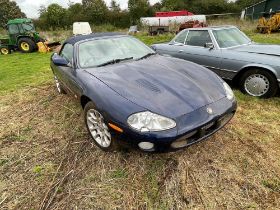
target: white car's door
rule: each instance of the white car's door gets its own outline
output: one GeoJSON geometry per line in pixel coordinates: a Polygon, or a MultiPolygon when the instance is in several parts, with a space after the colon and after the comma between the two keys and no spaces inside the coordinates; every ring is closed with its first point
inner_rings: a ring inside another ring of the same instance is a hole
{"type": "Polygon", "coordinates": [[[215,70],[220,68],[221,66],[221,51],[214,46],[212,39],[208,31],[209,30],[190,30],[186,37],[185,44],[177,48],[177,57],[197,63],[215,71],[215,70]]]}

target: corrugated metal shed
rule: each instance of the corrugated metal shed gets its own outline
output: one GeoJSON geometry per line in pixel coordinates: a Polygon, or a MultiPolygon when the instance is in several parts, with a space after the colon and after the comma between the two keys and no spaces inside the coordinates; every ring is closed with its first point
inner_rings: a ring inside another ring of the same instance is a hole
{"type": "Polygon", "coordinates": [[[247,19],[251,19],[253,20],[258,19],[264,15],[267,14],[276,13],[274,12],[280,11],[280,0],[264,0],[262,1],[261,1],[256,4],[250,6],[244,9],[245,11],[245,18],[247,19]]]}

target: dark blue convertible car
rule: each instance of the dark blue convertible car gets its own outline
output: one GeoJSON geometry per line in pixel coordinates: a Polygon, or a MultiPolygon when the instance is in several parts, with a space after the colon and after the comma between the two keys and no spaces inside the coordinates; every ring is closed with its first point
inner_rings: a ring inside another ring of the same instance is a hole
{"type": "Polygon", "coordinates": [[[200,141],[213,134],[226,124],[233,116],[237,107],[234,95],[230,87],[214,73],[199,65],[175,58],[161,56],[157,54],[150,48],[135,38],[130,36],[113,33],[101,33],[99,34],[82,35],[70,38],[65,42],[59,54],[54,54],[51,59],[51,66],[59,93],[69,93],[78,100],[84,110],[84,117],[87,128],[95,144],[103,150],[108,151],[116,148],[120,143],[139,148],[144,151],[168,151],[183,148],[200,141]]]}

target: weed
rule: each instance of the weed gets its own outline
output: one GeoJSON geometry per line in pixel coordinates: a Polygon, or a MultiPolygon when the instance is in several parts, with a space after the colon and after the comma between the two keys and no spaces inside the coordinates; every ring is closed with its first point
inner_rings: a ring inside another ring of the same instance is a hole
{"type": "Polygon", "coordinates": [[[280,180],[278,179],[273,179],[271,180],[263,180],[262,183],[263,185],[271,190],[276,192],[280,192],[280,180]]]}
{"type": "Polygon", "coordinates": [[[128,176],[128,174],[126,170],[124,169],[119,169],[115,170],[111,173],[111,177],[117,179],[127,178],[128,176]]]}
{"type": "Polygon", "coordinates": [[[39,165],[38,165],[33,168],[33,172],[37,175],[41,175],[42,171],[43,171],[43,167],[39,165]]]}

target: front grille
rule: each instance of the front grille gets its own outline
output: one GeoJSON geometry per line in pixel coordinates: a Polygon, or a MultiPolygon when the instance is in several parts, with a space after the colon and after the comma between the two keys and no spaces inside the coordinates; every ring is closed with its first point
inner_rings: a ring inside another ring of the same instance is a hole
{"type": "Polygon", "coordinates": [[[227,114],[218,119],[214,121],[212,121],[189,133],[181,138],[173,142],[171,145],[172,148],[181,148],[195,143],[201,140],[205,137],[216,131],[220,128],[222,127],[233,117],[234,113],[229,113],[231,114],[227,114]]]}
{"type": "Polygon", "coordinates": [[[219,124],[218,121],[214,121],[212,122],[211,122],[205,125],[198,129],[196,134],[191,137],[187,139],[187,143],[190,144],[192,144],[196,142],[197,141],[198,141],[205,136],[210,134],[212,133],[219,128],[219,124]]]}

